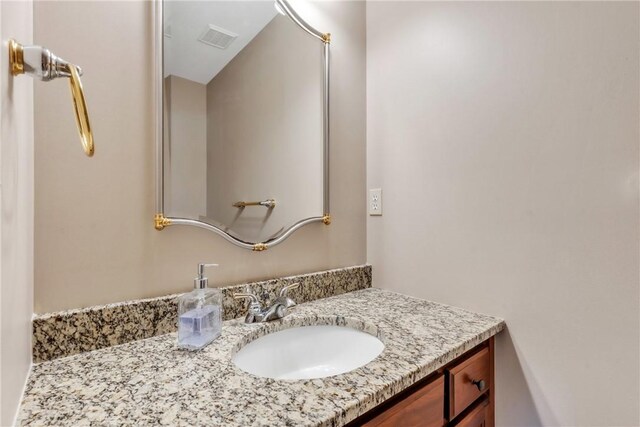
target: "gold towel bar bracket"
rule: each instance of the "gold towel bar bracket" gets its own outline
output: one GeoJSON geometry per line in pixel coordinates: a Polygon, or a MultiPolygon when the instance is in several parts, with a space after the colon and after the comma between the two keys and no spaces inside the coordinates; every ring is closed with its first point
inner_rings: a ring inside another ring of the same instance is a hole
{"type": "Polygon", "coordinates": [[[163,230],[165,227],[171,225],[171,220],[167,218],[162,214],[164,213],[159,213],[155,215],[154,219],[155,225],[155,229],[159,231],[163,230]]]}
{"type": "Polygon", "coordinates": [[[9,51],[9,59],[11,70],[11,75],[16,76],[24,73],[24,62],[23,49],[22,45],[17,42],[13,39],[10,39],[8,43],[9,51]]]}

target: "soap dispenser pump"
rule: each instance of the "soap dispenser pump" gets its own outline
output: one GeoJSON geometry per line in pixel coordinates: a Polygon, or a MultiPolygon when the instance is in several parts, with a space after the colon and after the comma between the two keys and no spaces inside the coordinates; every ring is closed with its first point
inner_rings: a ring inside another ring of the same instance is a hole
{"type": "Polygon", "coordinates": [[[199,263],[198,268],[198,275],[194,280],[194,290],[180,297],[178,303],[178,331],[177,346],[182,349],[193,350],[200,350],[221,335],[222,313],[222,294],[220,290],[215,288],[208,288],[208,278],[204,276],[204,268],[209,267],[217,267],[219,264],[207,264],[199,263]]]}

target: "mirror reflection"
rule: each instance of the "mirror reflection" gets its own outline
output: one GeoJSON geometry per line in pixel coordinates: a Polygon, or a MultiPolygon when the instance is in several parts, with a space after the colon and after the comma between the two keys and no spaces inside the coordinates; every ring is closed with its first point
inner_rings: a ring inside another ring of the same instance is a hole
{"type": "Polygon", "coordinates": [[[211,224],[245,242],[266,242],[279,236],[299,221],[323,215],[323,173],[324,167],[323,102],[324,60],[323,43],[303,30],[288,17],[280,14],[271,1],[165,1],[163,14],[164,110],[163,142],[164,164],[164,211],[168,217],[192,219],[211,224]]]}

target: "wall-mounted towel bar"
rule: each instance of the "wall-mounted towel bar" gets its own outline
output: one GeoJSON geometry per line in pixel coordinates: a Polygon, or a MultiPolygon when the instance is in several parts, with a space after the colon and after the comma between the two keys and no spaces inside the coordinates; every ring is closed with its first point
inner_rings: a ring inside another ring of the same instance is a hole
{"type": "Polygon", "coordinates": [[[44,47],[38,46],[24,46],[12,39],[9,42],[9,60],[12,76],[23,74],[28,75],[43,81],[48,81],[60,77],[68,77],[69,79],[77,126],[83,148],[86,155],[90,157],[94,155],[94,143],[82,85],[80,78],[82,71],[79,67],[60,58],[44,47]]]}
{"type": "Polygon", "coordinates": [[[276,205],[276,201],[273,199],[269,199],[262,201],[248,202],[240,201],[233,204],[234,207],[239,208],[243,208],[249,206],[262,206],[266,207],[270,209],[274,208],[276,205]]]}

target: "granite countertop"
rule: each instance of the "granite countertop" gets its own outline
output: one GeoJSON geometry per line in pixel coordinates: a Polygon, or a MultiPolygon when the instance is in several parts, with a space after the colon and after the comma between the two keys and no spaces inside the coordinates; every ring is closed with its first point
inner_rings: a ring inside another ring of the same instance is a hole
{"type": "Polygon", "coordinates": [[[186,352],[175,348],[176,333],[168,334],[33,365],[18,416],[18,425],[110,425],[291,426],[342,426],[504,329],[504,322],[500,319],[379,289],[371,288],[297,305],[285,319],[264,324],[246,325],[241,318],[224,322],[222,336],[200,352],[186,352]],[[242,371],[231,362],[231,355],[245,343],[267,333],[289,327],[312,324],[334,324],[351,326],[377,336],[386,344],[383,353],[369,364],[345,374],[315,380],[276,380],[256,377],[242,371]]]}

